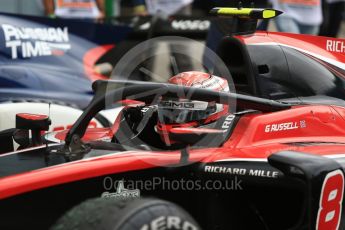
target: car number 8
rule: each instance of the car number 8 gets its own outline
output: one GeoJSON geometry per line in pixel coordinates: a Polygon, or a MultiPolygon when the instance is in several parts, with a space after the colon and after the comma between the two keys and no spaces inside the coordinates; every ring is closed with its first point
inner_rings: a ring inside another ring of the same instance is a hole
{"type": "Polygon", "coordinates": [[[342,206],[344,191],[344,175],[341,170],[337,170],[328,174],[324,180],[321,192],[319,208],[316,226],[316,230],[338,230],[340,224],[341,218],[342,206]]]}

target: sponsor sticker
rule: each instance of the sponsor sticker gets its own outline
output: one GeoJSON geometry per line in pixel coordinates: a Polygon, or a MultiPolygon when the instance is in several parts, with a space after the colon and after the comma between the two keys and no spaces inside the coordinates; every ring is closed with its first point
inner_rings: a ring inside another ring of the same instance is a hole
{"type": "Polygon", "coordinates": [[[261,169],[253,169],[237,168],[218,166],[205,166],[204,171],[204,172],[209,173],[228,174],[232,175],[249,176],[257,177],[270,178],[278,178],[279,174],[279,172],[278,171],[274,171],[261,169]]]}
{"type": "Polygon", "coordinates": [[[117,189],[115,193],[106,192],[102,193],[101,197],[104,198],[109,198],[119,200],[126,200],[140,198],[140,190],[138,189],[131,190],[127,189],[124,188],[124,183],[123,181],[119,181],[117,189]]]}
{"type": "Polygon", "coordinates": [[[332,52],[341,53],[345,53],[345,41],[343,40],[331,40],[331,39],[326,41],[326,50],[332,52]]]}
{"type": "Polygon", "coordinates": [[[228,115],[222,125],[222,129],[228,129],[232,126],[233,122],[236,117],[235,115],[231,114],[229,115],[228,115]]]}
{"type": "Polygon", "coordinates": [[[171,26],[172,24],[172,28],[176,30],[197,30],[204,31],[209,29],[211,23],[207,20],[173,20],[171,26]]]}
{"type": "Polygon", "coordinates": [[[6,48],[10,49],[12,59],[23,58],[27,58],[43,56],[62,55],[66,52],[72,48],[69,42],[69,37],[68,28],[66,27],[61,28],[61,27],[56,28],[54,27],[33,28],[27,27],[18,27],[11,25],[7,24],[3,24],[1,27],[3,31],[5,39],[5,44],[6,48]]]}

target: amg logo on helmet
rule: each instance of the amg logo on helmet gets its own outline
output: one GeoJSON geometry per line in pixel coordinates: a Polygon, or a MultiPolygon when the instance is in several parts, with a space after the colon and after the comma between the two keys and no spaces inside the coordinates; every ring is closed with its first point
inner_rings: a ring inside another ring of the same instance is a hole
{"type": "Polygon", "coordinates": [[[160,104],[161,107],[170,108],[180,108],[193,109],[194,107],[194,103],[188,102],[181,102],[168,101],[164,101],[160,102],[160,104]]]}

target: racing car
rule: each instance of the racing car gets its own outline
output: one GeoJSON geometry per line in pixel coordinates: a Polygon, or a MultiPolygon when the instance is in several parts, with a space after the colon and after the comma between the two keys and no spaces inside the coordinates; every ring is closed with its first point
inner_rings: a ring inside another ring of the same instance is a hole
{"type": "Polygon", "coordinates": [[[87,106],[92,97],[92,91],[91,86],[92,82],[98,79],[107,79],[99,65],[105,62],[98,62],[105,54],[124,39],[131,30],[128,26],[110,26],[70,20],[49,19],[49,18],[0,13],[0,92],[1,102],[5,101],[22,100],[20,101],[43,100],[68,105],[81,109],[87,106]]]}
{"type": "MultiPolygon", "coordinates": [[[[92,98],[91,83],[97,79],[107,79],[98,68],[103,67],[97,61],[123,39],[130,30],[127,26],[109,26],[65,20],[54,20],[47,18],[0,13],[0,132],[15,127],[15,114],[27,112],[49,115],[53,121],[49,131],[60,130],[71,126],[82,112],[92,98]],[[96,33],[100,37],[94,37],[96,33]],[[103,34],[112,35],[107,37],[103,34]]],[[[106,114],[100,115],[100,119],[93,121],[93,126],[104,127],[114,120],[114,112],[108,120],[106,114]]]]}
{"type": "MultiPolygon", "coordinates": [[[[20,113],[16,115],[16,131],[0,136],[1,142],[8,144],[8,138],[12,138],[20,145],[19,150],[11,152],[2,151],[0,158],[0,225],[2,229],[34,228],[39,229],[212,229],[345,229],[345,221],[343,209],[345,144],[345,101],[324,93],[317,96],[312,92],[281,100],[279,96],[285,92],[283,87],[274,87],[278,92],[267,96],[277,100],[248,95],[252,86],[235,74],[252,68],[233,68],[231,72],[239,93],[232,93],[228,82],[232,82],[231,76],[222,76],[201,72],[185,72],[173,77],[166,83],[112,80],[107,81],[99,80],[93,84],[94,98],[69,130],[50,133],[41,138],[40,133],[50,127],[50,117],[37,114],[20,113]],[[90,128],[89,123],[98,113],[114,103],[128,101],[111,128],[90,128]],[[243,80],[243,88],[236,80],[243,80]]],[[[241,20],[257,19],[269,15],[275,16],[276,11],[268,9],[233,9],[224,8],[213,10],[221,14],[236,16],[241,20]]],[[[272,39],[266,34],[260,33],[254,36],[247,36],[242,40],[259,39],[272,39]]],[[[268,66],[258,69],[267,73],[276,69],[268,66]]],[[[272,48],[282,52],[282,46],[272,44],[272,48]]],[[[342,72],[338,70],[332,79],[338,79],[342,72]]],[[[302,82],[298,82],[299,87],[309,87],[302,82]]],[[[229,42],[237,43],[231,37],[229,42]]]]}
{"type": "MultiPolygon", "coordinates": [[[[243,22],[244,18],[238,22],[231,22],[230,25],[218,25],[220,31],[229,36],[227,36],[221,40],[219,46],[215,50],[220,58],[224,61],[231,73],[237,92],[269,99],[278,99],[321,95],[345,99],[344,90],[345,59],[344,40],[335,38],[298,34],[275,32],[258,31],[254,34],[256,27],[256,20],[251,18],[243,22]]],[[[215,8],[213,12],[224,16],[233,14],[233,12],[215,8]]]]}

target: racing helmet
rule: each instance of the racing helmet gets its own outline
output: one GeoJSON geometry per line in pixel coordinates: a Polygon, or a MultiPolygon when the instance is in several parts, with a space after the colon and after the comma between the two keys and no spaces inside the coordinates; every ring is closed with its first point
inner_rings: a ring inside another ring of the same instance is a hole
{"type": "MultiPolygon", "coordinates": [[[[176,134],[173,130],[175,131],[179,128],[213,128],[212,125],[214,123],[223,116],[228,113],[228,105],[218,104],[220,103],[191,100],[183,98],[176,98],[162,97],[158,105],[158,122],[156,128],[156,130],[165,144],[169,145],[179,142],[174,139],[172,133],[176,134]]],[[[181,73],[169,79],[168,82],[173,84],[190,87],[194,87],[222,92],[230,92],[228,83],[226,79],[207,73],[195,71],[181,73]]]]}

